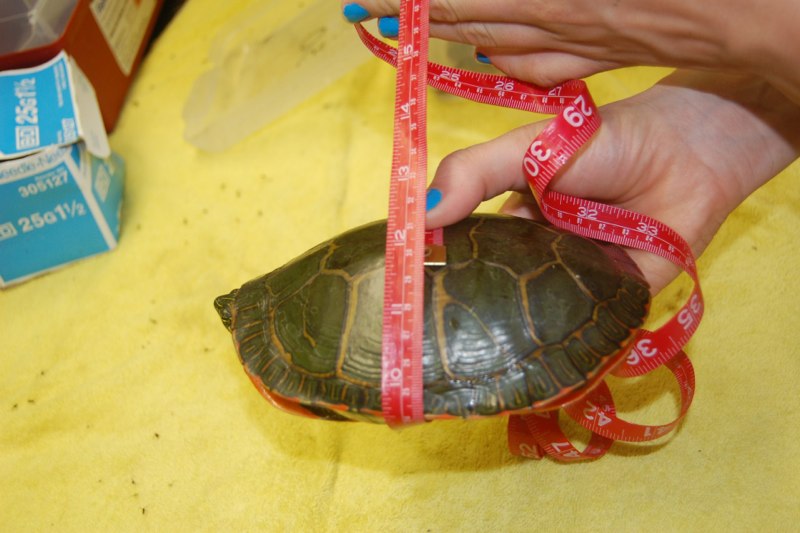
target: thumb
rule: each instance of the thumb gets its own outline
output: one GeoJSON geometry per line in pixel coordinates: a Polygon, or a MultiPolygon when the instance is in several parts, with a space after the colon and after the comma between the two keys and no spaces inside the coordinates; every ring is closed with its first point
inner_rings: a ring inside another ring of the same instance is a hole
{"type": "Polygon", "coordinates": [[[436,203],[427,211],[426,224],[428,228],[442,227],[456,222],[468,216],[482,202],[509,191],[523,192],[528,190],[528,184],[522,168],[522,159],[531,142],[544,127],[544,123],[534,123],[513,130],[496,139],[454,152],[442,160],[429,187],[429,203],[436,203]],[[438,204],[434,201],[439,198],[438,204]]]}

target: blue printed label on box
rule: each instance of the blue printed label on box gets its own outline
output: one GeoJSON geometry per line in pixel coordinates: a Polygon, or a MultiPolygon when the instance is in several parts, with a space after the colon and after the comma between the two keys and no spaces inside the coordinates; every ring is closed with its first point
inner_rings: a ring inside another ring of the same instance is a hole
{"type": "Polygon", "coordinates": [[[113,249],[117,243],[120,222],[119,213],[122,199],[124,168],[122,160],[115,153],[105,159],[96,158],[85,149],[83,142],[66,147],[54,147],[22,159],[0,163],[0,287],[22,281],[32,276],[81,258],[113,249]]]}
{"type": "Polygon", "coordinates": [[[99,157],[106,157],[111,153],[93,88],[78,67],[64,52],[37,68],[0,72],[0,160],[14,158],[39,151],[47,147],[68,145],[82,139],[90,152],[99,157]]]}
{"type": "Polygon", "coordinates": [[[39,67],[0,72],[0,287],[19,282],[72,261],[112,249],[117,244],[124,168],[121,158],[111,152],[93,88],[74,61],[63,52],[39,67]]]}

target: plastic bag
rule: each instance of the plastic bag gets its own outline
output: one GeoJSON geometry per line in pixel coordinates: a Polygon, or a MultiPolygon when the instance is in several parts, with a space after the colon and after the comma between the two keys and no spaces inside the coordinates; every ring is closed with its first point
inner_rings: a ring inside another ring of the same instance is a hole
{"type": "Polygon", "coordinates": [[[209,55],[214,67],[197,79],[184,107],[185,140],[204,150],[215,152],[225,150],[248,135],[258,130],[371,58],[350,24],[344,21],[340,12],[340,5],[329,0],[317,0],[300,9],[297,4],[278,0],[254,3],[219,31],[212,42],[209,55]]]}

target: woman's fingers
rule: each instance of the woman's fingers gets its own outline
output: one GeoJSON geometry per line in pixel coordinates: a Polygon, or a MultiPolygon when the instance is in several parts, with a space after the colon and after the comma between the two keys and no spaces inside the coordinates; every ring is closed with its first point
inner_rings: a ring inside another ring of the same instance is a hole
{"type": "Polygon", "coordinates": [[[615,61],[588,59],[580,56],[562,52],[548,51],[533,53],[516,50],[494,49],[484,49],[478,48],[477,53],[483,54],[492,65],[510,77],[529,82],[540,87],[552,87],[568,80],[582,78],[623,66],[615,61]]]}
{"type": "MultiPolygon", "coordinates": [[[[529,188],[522,166],[523,157],[533,141],[550,121],[546,120],[515,129],[497,138],[453,153],[444,158],[438,167],[430,188],[440,191],[441,201],[427,213],[427,226],[434,227],[447,225],[462,219],[473,211],[481,202],[492,198],[508,191],[527,192],[529,188]]],[[[615,128],[612,119],[565,167],[552,182],[554,190],[597,200],[612,201],[623,199],[632,180],[616,175],[621,169],[617,162],[621,157],[622,146],[613,142],[615,128]]]]}
{"type": "Polygon", "coordinates": [[[501,213],[518,217],[531,219],[544,222],[545,218],[542,214],[536,201],[531,193],[515,193],[511,194],[498,211],[501,213]]]}
{"type": "MultiPolygon", "coordinates": [[[[497,21],[513,21],[519,18],[519,2],[514,2],[507,0],[494,0],[490,2],[483,0],[430,0],[429,5],[429,17],[431,21],[454,22],[478,20],[497,21]]],[[[368,18],[375,18],[391,16],[397,16],[399,12],[399,0],[360,0],[356,2],[342,0],[341,5],[345,15],[348,11],[361,10],[369,14],[368,18]]],[[[348,17],[351,22],[356,22],[348,17]]]]}
{"type": "Polygon", "coordinates": [[[454,152],[443,159],[429,188],[439,191],[442,199],[427,213],[427,225],[432,228],[448,225],[466,217],[482,202],[509,191],[526,191],[528,187],[522,168],[522,159],[525,152],[544,124],[538,123],[518,128],[493,140],[454,152]]]}

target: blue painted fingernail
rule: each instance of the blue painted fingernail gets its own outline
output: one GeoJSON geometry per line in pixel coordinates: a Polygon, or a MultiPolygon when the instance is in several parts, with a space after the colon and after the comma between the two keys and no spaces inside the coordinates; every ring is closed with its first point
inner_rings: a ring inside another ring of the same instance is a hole
{"type": "Polygon", "coordinates": [[[381,35],[388,38],[397,38],[399,31],[399,21],[397,17],[383,17],[378,19],[378,28],[381,35]]]}
{"type": "Polygon", "coordinates": [[[430,211],[439,204],[442,198],[442,194],[440,190],[432,188],[427,191],[426,196],[426,211],[430,211]]]}
{"type": "Polygon", "coordinates": [[[475,57],[476,60],[481,63],[486,64],[491,64],[491,59],[490,61],[489,57],[482,53],[478,52],[476,52],[475,57]]]}
{"type": "Polygon", "coordinates": [[[343,9],[343,14],[347,21],[354,23],[359,22],[366,20],[370,16],[368,11],[362,6],[356,3],[351,3],[345,5],[343,9]]]}

